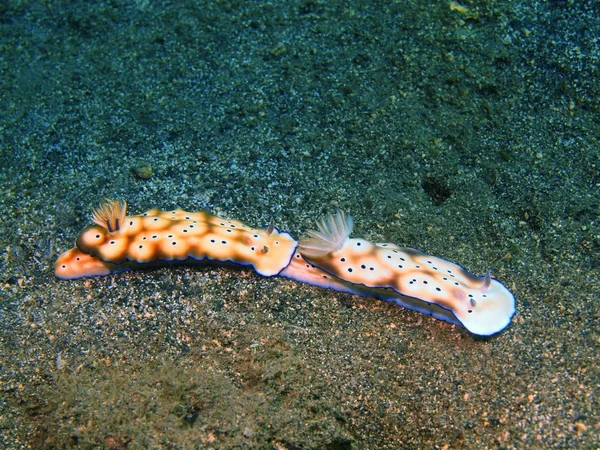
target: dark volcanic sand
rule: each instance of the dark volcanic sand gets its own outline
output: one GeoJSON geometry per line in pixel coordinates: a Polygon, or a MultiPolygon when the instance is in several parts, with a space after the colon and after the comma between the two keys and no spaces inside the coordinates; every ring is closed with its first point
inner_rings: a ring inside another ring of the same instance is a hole
{"type": "Polygon", "coordinates": [[[512,1],[295,1],[262,3],[250,1],[160,2],[7,1],[0,5],[0,187],[1,191],[0,358],[0,440],[6,448],[232,448],[317,449],[596,448],[599,444],[600,246],[599,2],[535,1],[526,6],[512,1]],[[213,267],[176,267],[68,282],[55,280],[52,263],[88,223],[91,210],[104,198],[127,199],[133,214],[154,207],[212,210],[260,227],[274,217],[279,227],[297,236],[323,214],[340,206],[355,217],[355,236],[414,247],[457,262],[478,275],[489,269],[516,294],[518,311],[510,328],[490,339],[475,338],[462,328],[387,303],[321,289],[277,277],[264,279],[249,270],[213,267]]]}

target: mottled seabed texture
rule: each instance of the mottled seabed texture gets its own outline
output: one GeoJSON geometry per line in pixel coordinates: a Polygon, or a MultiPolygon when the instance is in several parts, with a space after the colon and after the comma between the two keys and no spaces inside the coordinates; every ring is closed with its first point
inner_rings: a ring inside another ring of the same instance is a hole
{"type": "Polygon", "coordinates": [[[0,444],[5,448],[175,448],[368,449],[595,448],[599,445],[600,249],[600,96],[599,3],[590,1],[328,1],[322,0],[278,1],[97,2],[56,0],[37,2],[9,0],[0,4],[0,251],[0,444]],[[510,328],[489,339],[476,338],[463,328],[381,301],[324,290],[278,277],[264,278],[247,269],[182,266],[67,282],[54,279],[53,264],[58,254],[71,247],[79,231],[90,223],[91,210],[104,198],[126,199],[133,214],[155,207],[210,210],[261,227],[273,217],[279,227],[297,237],[325,213],[341,208],[355,216],[355,236],[412,247],[458,262],[480,276],[489,268],[517,297],[517,313],[510,328]]]}

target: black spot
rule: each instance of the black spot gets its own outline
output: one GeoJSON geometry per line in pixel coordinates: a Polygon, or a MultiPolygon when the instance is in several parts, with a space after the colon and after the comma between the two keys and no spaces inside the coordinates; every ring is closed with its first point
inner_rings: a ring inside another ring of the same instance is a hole
{"type": "Polygon", "coordinates": [[[401,265],[397,265],[399,266],[397,267],[402,269],[404,267],[401,265]]]}
{"type": "Polygon", "coordinates": [[[364,265],[361,265],[362,270],[363,269],[366,269],[366,265],[362,264],[364,265]]]}
{"type": "Polygon", "coordinates": [[[189,228],[194,228],[194,225],[189,225],[189,228]]]}
{"type": "Polygon", "coordinates": [[[143,249],[143,245],[139,245],[140,250],[142,247],[143,249]]]}
{"type": "Polygon", "coordinates": [[[177,244],[176,243],[174,240],[172,243],[173,246],[177,244]]]}
{"type": "Polygon", "coordinates": [[[416,265],[416,266],[414,267],[418,269],[422,267],[418,265],[416,265]]]}
{"type": "Polygon", "coordinates": [[[329,277],[326,275],[321,276],[326,279],[329,277]]]}
{"type": "Polygon", "coordinates": [[[110,241],[110,244],[115,244],[115,243],[114,239],[113,241],[110,241]]]}
{"type": "Polygon", "coordinates": [[[188,220],[190,219],[190,216],[185,216],[185,219],[188,220]]]}
{"type": "Polygon", "coordinates": [[[96,239],[99,239],[101,237],[98,233],[96,236],[96,239]]]}
{"type": "MultiPolygon", "coordinates": [[[[254,251],[255,249],[255,247],[251,247],[251,250],[254,251]]],[[[299,256],[301,255],[296,255],[297,258],[301,257],[299,256]]]]}
{"type": "Polygon", "coordinates": [[[440,292],[442,290],[438,287],[436,287],[436,291],[440,292]]]}
{"type": "Polygon", "coordinates": [[[210,240],[211,243],[215,243],[216,241],[213,239],[210,240]]]}
{"type": "Polygon", "coordinates": [[[387,255],[387,258],[390,259],[393,257],[391,255],[387,255]]]}
{"type": "Polygon", "coordinates": [[[260,236],[258,234],[254,234],[253,237],[257,238],[260,236]]]}
{"type": "Polygon", "coordinates": [[[453,193],[449,187],[444,179],[439,177],[427,177],[422,181],[421,186],[427,195],[431,198],[432,202],[435,206],[439,206],[445,202],[453,193]]]}
{"type": "Polygon", "coordinates": [[[153,221],[155,222],[159,220],[158,218],[154,218],[153,221]]]}
{"type": "Polygon", "coordinates": [[[158,236],[157,235],[153,235],[152,237],[153,239],[157,239],[158,236]]]}
{"type": "Polygon", "coordinates": [[[185,229],[184,228],[183,232],[186,233],[189,231],[185,229]]]}
{"type": "Polygon", "coordinates": [[[424,284],[428,284],[428,281],[424,280],[423,283],[424,284]]]}
{"type": "Polygon", "coordinates": [[[343,257],[341,258],[340,259],[341,262],[345,262],[347,260],[343,257]]]}
{"type": "Polygon", "coordinates": [[[225,231],[231,233],[232,231],[233,230],[228,229],[225,231]]]}
{"type": "MultiPolygon", "coordinates": [[[[300,255],[298,254],[295,255],[297,256],[295,257],[300,258],[300,255]]],[[[254,250],[254,247],[252,247],[252,250],[254,250]]]]}
{"type": "Polygon", "coordinates": [[[80,257],[78,257],[75,259],[79,261],[80,259],[80,257]]]}
{"type": "Polygon", "coordinates": [[[374,271],[374,267],[370,267],[370,270],[373,271],[374,271]]]}
{"type": "Polygon", "coordinates": [[[223,240],[220,242],[223,244],[227,244],[227,241],[223,240]]]}
{"type": "Polygon", "coordinates": [[[130,221],[130,226],[132,226],[134,222],[132,221],[130,221]]]}
{"type": "Polygon", "coordinates": [[[171,234],[167,236],[169,237],[167,238],[171,238],[174,236],[171,234]]]}
{"type": "Polygon", "coordinates": [[[66,265],[63,264],[62,267],[63,269],[66,268],[66,265]]]}
{"type": "Polygon", "coordinates": [[[468,313],[472,313],[472,310],[468,310],[468,313]]]}
{"type": "Polygon", "coordinates": [[[356,245],[357,246],[361,246],[361,242],[357,242],[356,245]]]}
{"type": "Polygon", "coordinates": [[[347,270],[348,272],[352,272],[354,270],[352,268],[348,268],[347,270]]]}

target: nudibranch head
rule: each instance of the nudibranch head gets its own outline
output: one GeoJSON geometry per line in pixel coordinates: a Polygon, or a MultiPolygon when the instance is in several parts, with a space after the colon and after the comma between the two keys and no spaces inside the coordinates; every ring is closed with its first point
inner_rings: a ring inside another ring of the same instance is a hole
{"type": "Polygon", "coordinates": [[[93,210],[92,219],[94,222],[101,227],[106,229],[110,233],[118,231],[124,223],[127,211],[127,203],[124,201],[106,200],[97,208],[93,210]]]}

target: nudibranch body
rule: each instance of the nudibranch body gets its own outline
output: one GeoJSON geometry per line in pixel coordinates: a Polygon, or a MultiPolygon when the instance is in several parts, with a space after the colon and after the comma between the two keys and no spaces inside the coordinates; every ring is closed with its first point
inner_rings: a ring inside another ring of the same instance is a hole
{"type": "Polygon", "coordinates": [[[388,243],[375,244],[368,241],[349,237],[352,230],[352,218],[341,211],[319,222],[317,231],[309,231],[304,239],[300,239],[299,252],[307,262],[325,273],[327,277],[311,275],[314,284],[360,295],[367,295],[395,302],[402,306],[432,315],[437,318],[464,325],[472,333],[482,335],[492,335],[507,327],[515,311],[515,301],[513,296],[501,283],[489,276],[477,277],[455,263],[425,254],[417,250],[388,243]]]}
{"type": "Polygon", "coordinates": [[[211,260],[252,266],[260,274],[266,276],[276,275],[287,266],[298,244],[289,234],[280,232],[275,228],[264,229],[252,228],[239,221],[223,219],[207,211],[187,212],[179,209],[172,211],[151,210],[139,216],[127,216],[116,208],[101,207],[94,214],[94,224],[83,231],[77,239],[77,249],[73,249],[60,256],[55,265],[56,277],[67,279],[93,275],[101,275],[117,272],[123,263],[123,270],[161,261],[211,260]],[[110,211],[113,216],[103,217],[102,211],[110,211]]]}
{"type": "Polygon", "coordinates": [[[482,277],[475,276],[458,265],[446,260],[426,255],[415,249],[388,244],[375,244],[363,239],[351,238],[352,217],[342,212],[328,216],[318,223],[318,231],[309,231],[299,244],[288,234],[280,232],[272,224],[267,228],[252,228],[239,221],[223,219],[207,211],[187,212],[180,209],[169,211],[153,209],[141,215],[126,216],[126,203],[109,202],[94,211],[93,220],[95,224],[84,230],[77,239],[77,246],[61,255],[55,263],[55,273],[58,278],[65,279],[106,275],[123,271],[164,265],[170,262],[181,263],[209,260],[251,266],[260,274],[266,276],[280,275],[313,285],[394,302],[407,308],[430,314],[439,319],[462,325],[475,335],[492,335],[507,327],[515,311],[515,298],[501,283],[487,275],[482,277]]]}

